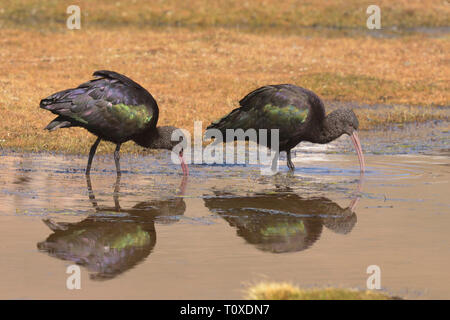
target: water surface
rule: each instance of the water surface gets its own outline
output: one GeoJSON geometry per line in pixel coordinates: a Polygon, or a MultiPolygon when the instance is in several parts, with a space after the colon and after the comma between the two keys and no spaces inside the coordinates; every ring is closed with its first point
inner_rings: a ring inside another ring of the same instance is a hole
{"type": "Polygon", "coordinates": [[[116,182],[114,162],[111,156],[96,156],[90,180],[84,176],[86,157],[4,152],[0,157],[0,231],[2,238],[0,249],[0,298],[15,299],[59,298],[240,299],[247,285],[263,280],[290,281],[303,287],[326,286],[365,288],[368,275],[365,271],[370,264],[381,267],[381,287],[389,293],[415,299],[450,298],[449,280],[450,258],[450,223],[448,130],[431,126],[425,130],[438,133],[432,141],[428,133],[416,139],[412,130],[395,131],[363,134],[361,138],[366,153],[367,171],[361,184],[356,154],[350,152],[348,140],[344,138],[329,146],[300,146],[294,161],[298,170],[289,175],[284,159],[280,160],[281,172],[274,176],[262,176],[258,166],[215,166],[191,165],[191,177],[183,180],[180,168],[169,163],[169,153],[143,157],[122,155],[123,176],[116,182]],[[80,264],[82,272],[81,290],[68,290],[66,268],[73,264],[80,264]]]}

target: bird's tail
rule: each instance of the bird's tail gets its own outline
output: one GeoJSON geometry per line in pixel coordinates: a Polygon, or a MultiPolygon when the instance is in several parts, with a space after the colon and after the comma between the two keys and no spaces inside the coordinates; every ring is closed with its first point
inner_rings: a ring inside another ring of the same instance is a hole
{"type": "Polygon", "coordinates": [[[78,98],[78,100],[84,91],[84,88],[75,88],[61,91],[49,96],[45,98],[40,101],[40,108],[50,111],[58,116],[45,127],[46,130],[53,131],[60,128],[65,128],[69,127],[74,126],[73,121],[71,121],[70,116],[74,106],[73,100],[78,98]]]}
{"type": "Polygon", "coordinates": [[[78,87],[78,88],[64,90],[53,94],[45,98],[40,101],[40,108],[42,108],[53,112],[59,109],[70,108],[73,101],[80,98],[86,92],[85,88],[78,87]]]}
{"type": "Polygon", "coordinates": [[[63,117],[59,116],[50,122],[44,129],[51,131],[53,131],[60,128],[65,128],[73,126],[71,122],[64,119],[63,117]]]}
{"type": "Polygon", "coordinates": [[[211,123],[207,128],[208,129],[218,129],[222,131],[223,130],[232,128],[235,129],[235,125],[236,117],[238,116],[240,108],[235,108],[237,109],[232,110],[229,114],[211,123]]]}
{"type": "Polygon", "coordinates": [[[219,130],[224,138],[226,135],[226,129],[236,129],[240,128],[239,123],[236,118],[238,117],[239,112],[239,108],[237,108],[234,110],[229,114],[211,123],[206,129],[207,130],[211,129],[215,129],[219,130]]]}

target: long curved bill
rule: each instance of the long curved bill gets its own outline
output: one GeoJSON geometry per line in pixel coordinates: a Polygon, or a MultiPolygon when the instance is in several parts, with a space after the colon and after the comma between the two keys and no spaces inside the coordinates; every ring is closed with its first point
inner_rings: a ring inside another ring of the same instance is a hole
{"type": "Polygon", "coordinates": [[[188,180],[188,175],[183,175],[181,183],[180,183],[178,195],[180,196],[184,196],[186,191],[186,188],[188,180]]]}
{"type": "Polygon", "coordinates": [[[360,166],[360,170],[362,174],[363,173],[365,172],[365,163],[362,148],[356,131],[353,131],[352,135],[350,136],[354,145],[354,147],[357,153],[360,166]]]}
{"type": "Polygon", "coordinates": [[[188,176],[189,174],[189,170],[187,165],[184,160],[183,155],[183,149],[179,154],[179,158],[181,163],[181,167],[183,172],[183,176],[188,176]]]}

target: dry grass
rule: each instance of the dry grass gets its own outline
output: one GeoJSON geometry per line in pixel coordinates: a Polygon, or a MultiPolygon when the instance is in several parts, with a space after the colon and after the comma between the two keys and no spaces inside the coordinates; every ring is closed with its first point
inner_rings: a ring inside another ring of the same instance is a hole
{"type": "Polygon", "coordinates": [[[361,291],[350,289],[331,288],[317,289],[302,289],[289,283],[263,282],[251,287],[248,289],[246,298],[252,300],[387,300],[392,298],[382,293],[366,290],[368,291],[361,291]]]}
{"type": "MultiPolygon", "coordinates": [[[[281,1],[277,0],[228,0],[224,1],[194,0],[187,1],[177,0],[159,0],[149,1],[143,0],[121,1],[97,0],[99,1],[81,0],[3,0],[0,6],[0,23],[7,26],[51,27],[65,22],[67,6],[76,4],[80,6],[86,26],[128,26],[151,27],[170,26],[207,27],[229,27],[253,30],[258,29],[273,30],[280,29],[287,30],[302,27],[360,28],[365,29],[367,16],[366,9],[374,1],[362,0],[318,0],[310,1],[288,0],[281,1]]],[[[385,29],[394,26],[401,28],[424,26],[448,26],[450,9],[447,1],[437,0],[403,0],[399,1],[379,0],[375,3],[380,6],[382,14],[382,24],[385,29]]]]}
{"type": "MultiPolygon", "coordinates": [[[[4,120],[0,123],[0,147],[36,151],[44,150],[86,154],[94,138],[83,129],[74,128],[48,133],[42,129],[54,116],[38,107],[40,99],[60,90],[73,87],[91,78],[92,72],[99,69],[110,69],[126,74],[140,83],[154,95],[160,106],[160,126],[169,124],[192,130],[194,120],[203,120],[205,125],[235,108],[239,99],[251,90],[266,84],[291,83],[309,88],[326,100],[357,101],[369,104],[395,104],[395,107],[356,109],[362,129],[369,129],[382,123],[418,121],[448,117],[448,109],[434,108],[438,105],[448,106],[450,99],[449,81],[450,67],[448,55],[450,44],[447,38],[429,38],[418,35],[389,39],[316,36],[312,38],[288,33],[243,33],[233,29],[210,27],[220,25],[240,25],[241,21],[260,21],[264,17],[275,30],[278,22],[288,21],[305,10],[309,12],[297,20],[308,26],[334,25],[339,27],[356,24],[352,17],[354,8],[362,6],[366,2],[348,1],[316,1],[297,7],[294,1],[282,2],[266,0],[264,5],[257,6],[255,1],[208,2],[205,6],[205,0],[190,2],[171,1],[133,2],[129,4],[106,1],[80,1],[84,14],[89,13],[81,30],[69,31],[65,28],[65,7],[68,2],[23,0],[2,2],[0,6],[0,23],[11,27],[0,30],[0,114],[4,120]],[[139,21],[147,21],[146,14],[170,15],[174,21],[185,21],[181,25],[207,27],[194,29],[184,28],[141,28],[139,21]],[[325,15],[332,12],[349,17],[342,20],[325,15]],[[108,24],[120,26],[130,24],[127,28],[110,28],[108,24]],[[33,26],[53,26],[39,30],[33,26]],[[242,13],[242,5],[251,8],[242,13]],[[293,7],[293,13],[287,13],[293,7]]],[[[387,1],[380,1],[381,6],[403,13],[404,18],[417,19],[414,25],[429,25],[425,18],[437,12],[444,13],[448,6],[439,1],[401,1],[391,4],[387,1]]],[[[129,152],[141,152],[139,148],[130,143],[123,148],[129,152]]],[[[102,143],[100,152],[111,151],[112,147],[102,143]]],[[[428,22],[443,25],[440,16],[428,22]]],[[[383,13],[383,21],[390,21],[383,13]]]]}
{"type": "MultiPolygon", "coordinates": [[[[81,129],[66,129],[52,134],[41,130],[54,116],[38,107],[40,99],[58,90],[73,87],[89,79],[95,69],[110,69],[124,73],[139,82],[154,95],[160,106],[160,125],[169,124],[192,130],[194,119],[208,123],[235,108],[239,99],[251,90],[266,84],[277,83],[293,83],[312,89],[325,99],[371,103],[423,105],[449,105],[450,95],[448,76],[450,70],[446,53],[450,51],[450,43],[444,39],[414,38],[390,39],[338,39],[244,34],[228,30],[189,31],[182,29],[160,31],[129,29],[118,32],[95,30],[54,33],[43,33],[35,31],[0,30],[0,113],[6,120],[0,124],[0,146],[31,150],[43,150],[73,152],[88,152],[87,132],[81,129]]],[[[395,122],[413,121],[446,116],[429,107],[396,107],[379,113],[375,110],[356,110],[364,130],[385,121],[395,122]]],[[[139,150],[133,147],[127,151],[139,150]]]]}

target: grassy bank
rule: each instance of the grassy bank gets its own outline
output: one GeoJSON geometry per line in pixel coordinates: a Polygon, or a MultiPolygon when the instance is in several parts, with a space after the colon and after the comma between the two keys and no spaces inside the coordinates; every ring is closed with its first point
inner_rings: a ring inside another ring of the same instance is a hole
{"type": "MultiPolygon", "coordinates": [[[[192,130],[194,121],[201,120],[206,125],[237,107],[239,99],[252,90],[265,84],[292,83],[311,89],[327,101],[356,102],[368,105],[379,104],[383,106],[355,108],[363,130],[388,123],[424,121],[432,119],[448,119],[448,110],[436,106],[450,106],[449,59],[450,43],[447,37],[433,38],[417,34],[395,38],[306,36],[302,34],[262,32],[239,32],[235,27],[247,24],[271,26],[270,30],[301,24],[312,27],[330,26],[334,28],[359,27],[361,6],[364,29],[367,3],[358,1],[318,1],[302,3],[265,0],[263,5],[257,5],[255,1],[218,3],[199,0],[187,3],[179,1],[126,2],[90,1],[73,2],[81,5],[85,19],[80,30],[67,30],[65,26],[67,1],[4,1],[0,6],[0,89],[0,148],[10,148],[18,150],[87,153],[94,138],[83,129],[73,128],[50,133],[41,129],[55,116],[38,108],[39,100],[59,90],[73,87],[90,79],[93,70],[110,69],[126,74],[143,85],[154,95],[160,107],[160,125],[170,125],[192,130]],[[155,28],[145,22],[149,13],[162,20],[168,14],[172,22],[162,23],[155,28]],[[172,23],[188,27],[168,28],[172,23]],[[228,29],[216,26],[235,26],[228,29]]],[[[439,1],[401,1],[393,3],[381,1],[383,25],[394,23],[398,13],[404,26],[441,26],[448,6],[439,1]]],[[[122,150],[130,152],[142,152],[130,142],[122,150]]],[[[99,152],[111,152],[112,146],[102,143],[99,152]]]]}
{"type": "Polygon", "coordinates": [[[263,282],[249,288],[246,295],[246,298],[252,300],[389,300],[393,298],[383,293],[368,290],[364,291],[360,291],[351,289],[334,288],[314,289],[302,289],[292,284],[283,282],[279,283],[275,282],[263,282]]]}
{"type": "MultiPolygon", "coordinates": [[[[157,0],[153,1],[137,0],[126,1],[52,0],[45,1],[35,0],[4,0],[0,6],[0,26],[13,27],[26,27],[53,28],[65,23],[67,17],[66,8],[70,5],[80,5],[83,22],[88,27],[98,26],[103,27],[131,26],[146,27],[220,27],[241,28],[251,30],[261,29],[274,31],[278,29],[287,30],[295,30],[302,27],[321,27],[337,29],[354,28],[366,28],[367,8],[374,1],[348,0],[319,0],[309,1],[287,0],[283,1],[273,0],[234,0],[220,1],[198,0],[185,1],[177,0],[157,0]]],[[[436,0],[408,0],[396,1],[380,0],[375,3],[381,8],[383,28],[398,27],[396,28],[433,27],[448,26],[449,5],[446,1],[436,0]]]]}

